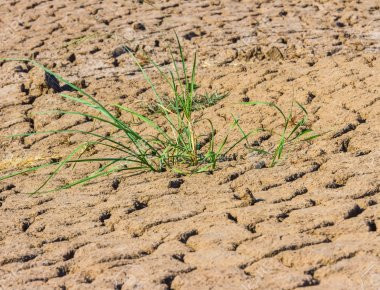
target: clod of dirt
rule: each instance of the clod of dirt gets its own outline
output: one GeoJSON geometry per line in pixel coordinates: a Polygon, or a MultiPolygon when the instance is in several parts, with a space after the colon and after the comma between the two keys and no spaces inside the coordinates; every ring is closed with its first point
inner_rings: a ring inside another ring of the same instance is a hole
{"type": "Polygon", "coordinates": [[[245,228],[250,232],[254,234],[255,232],[256,234],[256,225],[252,224],[248,224],[245,228]]]}
{"type": "Polygon", "coordinates": [[[348,139],[344,139],[341,143],[339,151],[344,153],[348,152],[348,148],[350,140],[351,139],[346,138],[348,139]]]}
{"type": "Polygon", "coordinates": [[[369,206],[373,206],[377,204],[377,202],[375,200],[371,199],[370,199],[367,204],[369,206]]]}
{"type": "Polygon", "coordinates": [[[181,186],[184,182],[184,180],[180,178],[178,179],[177,179],[169,181],[168,188],[172,188],[177,189],[181,187],[181,186]]]}
{"type": "Polygon", "coordinates": [[[112,57],[116,58],[128,52],[129,48],[124,46],[120,46],[120,47],[115,48],[112,53],[112,57]]]}
{"type": "Polygon", "coordinates": [[[119,61],[116,59],[114,59],[114,62],[113,60],[112,64],[114,67],[119,67],[119,61]]]}
{"type": "Polygon", "coordinates": [[[307,99],[307,104],[310,104],[316,96],[312,92],[308,92],[307,99]]]}
{"type": "Polygon", "coordinates": [[[372,220],[368,221],[367,220],[366,224],[368,228],[368,231],[373,232],[373,231],[377,231],[377,227],[375,222],[372,220]]]}
{"type": "Polygon", "coordinates": [[[140,210],[146,208],[148,206],[147,203],[139,201],[135,201],[133,204],[133,210],[128,211],[128,213],[138,210],[140,210]]]}
{"type": "Polygon", "coordinates": [[[29,220],[23,220],[21,223],[21,230],[24,232],[26,232],[28,228],[29,228],[31,224],[29,220]]]}
{"type": "Polygon", "coordinates": [[[194,32],[190,31],[192,32],[187,33],[183,36],[186,40],[190,40],[195,37],[196,37],[200,36],[194,32]]]}
{"type": "Polygon", "coordinates": [[[68,272],[68,271],[67,267],[63,266],[59,267],[55,270],[57,270],[57,275],[58,277],[62,277],[66,275],[68,272]]]}
{"type": "Polygon", "coordinates": [[[118,178],[114,178],[111,185],[114,190],[117,190],[120,184],[120,179],[118,178]]]}
{"type": "Polygon", "coordinates": [[[74,53],[71,53],[67,58],[68,61],[72,63],[76,60],[76,57],[74,53]]]}
{"type": "Polygon", "coordinates": [[[266,164],[265,161],[260,161],[256,163],[255,168],[256,169],[261,169],[266,168],[266,164]]]}
{"type": "Polygon", "coordinates": [[[335,189],[345,186],[342,184],[340,184],[335,181],[331,181],[333,182],[328,183],[325,187],[329,189],[335,189]]]}
{"type": "Polygon", "coordinates": [[[141,31],[147,30],[146,29],[143,23],[136,23],[134,24],[133,25],[133,29],[136,31],[140,30],[141,31]]]}
{"type": "Polygon", "coordinates": [[[357,216],[363,212],[365,210],[361,208],[356,204],[345,214],[344,219],[349,219],[357,216]]]}
{"type": "Polygon", "coordinates": [[[109,219],[111,216],[111,215],[110,211],[106,211],[102,213],[101,214],[99,218],[99,221],[103,224],[105,220],[109,219]]]}
{"type": "Polygon", "coordinates": [[[175,277],[175,275],[170,275],[166,277],[162,280],[161,279],[161,283],[166,285],[167,287],[167,289],[172,289],[171,285],[175,277]]]}
{"type": "Polygon", "coordinates": [[[360,124],[366,123],[366,119],[364,119],[359,113],[356,120],[358,121],[359,125],[360,124]]]}

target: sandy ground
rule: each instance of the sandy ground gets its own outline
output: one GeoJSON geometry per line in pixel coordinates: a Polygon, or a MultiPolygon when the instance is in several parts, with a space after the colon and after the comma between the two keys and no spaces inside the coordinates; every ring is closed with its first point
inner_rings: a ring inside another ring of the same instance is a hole
{"type": "MultiPolygon", "coordinates": [[[[378,1],[312,1],[302,0],[280,1],[155,1],[91,0],[87,1],[53,0],[3,0],[0,4],[0,57],[32,57],[82,87],[106,104],[116,103],[138,108],[152,100],[153,94],[128,55],[119,48],[125,44],[139,55],[146,52],[164,66],[169,63],[168,47],[175,48],[173,29],[177,32],[190,60],[193,52],[198,51],[199,65],[197,82],[201,92],[230,92],[227,98],[199,113],[214,121],[220,137],[232,122],[231,112],[237,116],[246,131],[262,126],[278,128],[279,116],[269,108],[256,108],[239,105],[244,97],[252,100],[273,101],[287,109],[294,99],[303,104],[310,113],[309,123],[316,132],[328,132],[308,145],[304,143],[288,148],[281,163],[274,168],[262,167],[269,159],[250,153],[242,147],[235,149],[236,160],[221,163],[217,172],[184,177],[180,188],[170,188],[168,183],[179,178],[170,173],[149,173],[133,176],[126,174],[100,179],[87,185],[60,192],[33,196],[27,195],[49,175],[49,170],[0,182],[0,289],[292,289],[306,287],[317,289],[380,289],[380,204],[379,152],[380,130],[380,29],[378,1]]],[[[106,134],[110,129],[81,117],[36,114],[53,109],[83,110],[76,105],[64,100],[47,87],[42,71],[22,63],[0,63],[0,175],[22,167],[63,156],[84,139],[80,136],[36,136],[11,140],[5,135],[56,129],[83,129],[106,134]]],[[[79,166],[73,170],[67,170],[51,184],[60,184],[84,173],[88,168],[79,166]]],[[[253,136],[249,141],[270,149],[277,142],[276,136],[253,136]]],[[[99,149],[91,153],[95,156],[113,154],[99,149]]],[[[157,82],[157,76],[148,64],[147,68],[157,82]]]]}

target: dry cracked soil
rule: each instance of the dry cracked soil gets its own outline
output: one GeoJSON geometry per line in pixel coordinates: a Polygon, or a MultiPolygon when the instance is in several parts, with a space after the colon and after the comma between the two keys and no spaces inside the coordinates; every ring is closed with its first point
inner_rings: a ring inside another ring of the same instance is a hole
{"type": "MultiPolygon", "coordinates": [[[[0,57],[33,58],[94,95],[107,106],[117,103],[139,109],[152,103],[153,93],[122,45],[128,46],[144,63],[145,53],[155,59],[164,69],[170,65],[169,48],[175,48],[174,30],[178,34],[189,61],[196,50],[199,58],[197,81],[200,92],[229,92],[227,97],[197,113],[214,121],[217,137],[228,131],[235,114],[245,130],[264,127],[279,130],[280,116],[270,108],[242,106],[242,100],[272,101],[287,110],[295,99],[309,111],[309,125],[323,136],[307,143],[297,143],[287,148],[283,159],[276,167],[268,167],[270,159],[238,146],[213,174],[205,173],[182,177],[169,173],[120,174],[96,180],[86,185],[47,194],[29,195],[51,172],[50,168],[0,181],[0,289],[296,289],[306,287],[314,289],[380,289],[379,205],[380,199],[379,161],[380,121],[380,17],[379,2],[375,0],[350,1],[300,0],[281,1],[213,0],[172,1],[122,0],[0,0],[0,57]]],[[[0,65],[0,175],[52,159],[61,158],[84,139],[76,134],[62,135],[38,135],[20,138],[6,138],[12,134],[63,129],[88,130],[102,134],[114,134],[110,128],[78,115],[39,114],[51,110],[85,110],[55,93],[66,87],[46,81],[43,72],[29,64],[3,61],[0,65]]],[[[62,172],[50,185],[65,183],[87,172],[91,166],[79,166],[62,172]]],[[[277,136],[259,133],[249,139],[250,144],[271,150],[278,140],[277,136]]],[[[167,89],[149,64],[144,65],[162,92],[167,89]]],[[[112,156],[114,152],[95,147],[89,154],[93,156],[112,156]]]]}

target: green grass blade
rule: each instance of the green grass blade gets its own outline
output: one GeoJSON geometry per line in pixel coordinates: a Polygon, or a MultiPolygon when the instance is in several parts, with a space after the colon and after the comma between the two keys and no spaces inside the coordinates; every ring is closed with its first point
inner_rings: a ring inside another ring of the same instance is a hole
{"type": "Polygon", "coordinates": [[[50,180],[58,174],[61,169],[80,149],[82,149],[85,144],[81,144],[75,148],[63,161],[59,162],[58,166],[57,167],[49,177],[42,183],[40,187],[31,194],[35,194],[39,192],[50,180]]]}
{"type": "Polygon", "coordinates": [[[43,165],[35,166],[30,168],[24,169],[20,171],[14,172],[10,174],[0,177],[0,181],[11,178],[15,176],[16,176],[27,173],[36,171],[42,168],[44,168],[50,166],[56,165],[60,162],[52,162],[54,163],[41,164],[43,165]]]}

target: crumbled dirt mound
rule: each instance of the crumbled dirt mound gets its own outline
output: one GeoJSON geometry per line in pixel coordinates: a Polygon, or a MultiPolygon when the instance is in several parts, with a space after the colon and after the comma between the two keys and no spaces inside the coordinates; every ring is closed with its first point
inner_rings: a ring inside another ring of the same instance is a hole
{"type": "MultiPolygon", "coordinates": [[[[127,45],[143,61],[145,51],[164,66],[170,62],[168,47],[175,48],[174,30],[178,33],[190,61],[193,51],[197,50],[199,59],[198,82],[201,91],[231,92],[217,104],[202,111],[203,117],[213,119],[219,136],[227,131],[234,112],[246,130],[263,126],[274,128],[279,125],[279,115],[269,108],[241,106],[242,99],[273,101],[288,109],[293,98],[303,104],[310,113],[309,122],[314,130],[326,134],[309,144],[298,144],[288,149],[282,162],[274,168],[268,168],[269,158],[247,152],[242,146],[235,150],[236,160],[223,162],[215,173],[182,177],[179,188],[170,188],[168,183],[179,178],[170,173],[131,175],[126,174],[97,180],[88,185],[56,193],[31,196],[27,194],[38,187],[49,174],[49,170],[0,182],[0,289],[291,289],[311,286],[315,289],[380,289],[379,215],[380,211],[379,145],[380,139],[379,104],[380,80],[379,5],[374,1],[199,1],[127,1],[14,0],[0,2],[0,57],[32,57],[92,93],[105,104],[119,103],[137,108],[153,99],[153,94],[122,46],[127,45]]],[[[81,110],[76,105],[63,99],[47,86],[42,72],[23,63],[0,63],[0,170],[1,176],[15,169],[63,156],[82,140],[81,136],[40,135],[18,139],[7,139],[5,135],[65,128],[91,130],[105,134],[110,130],[80,116],[40,115],[35,113],[56,109],[81,110]]],[[[79,166],[61,175],[52,184],[66,182],[89,169],[79,166]]],[[[275,145],[276,136],[256,136],[251,139],[268,149],[275,145]]],[[[94,156],[106,156],[108,151],[93,152],[94,156]]],[[[147,65],[148,70],[158,82],[158,75],[147,65]]]]}

